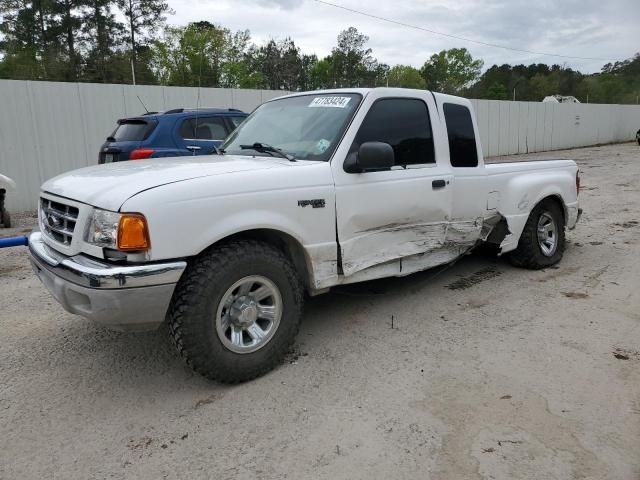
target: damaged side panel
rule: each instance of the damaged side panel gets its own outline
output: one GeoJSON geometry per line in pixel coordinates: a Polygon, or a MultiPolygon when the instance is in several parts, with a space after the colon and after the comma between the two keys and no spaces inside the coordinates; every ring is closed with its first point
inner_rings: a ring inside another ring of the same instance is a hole
{"type": "Polygon", "coordinates": [[[402,276],[448,263],[472,249],[481,238],[484,231],[487,236],[502,217],[496,216],[488,219],[489,223],[485,226],[486,221],[481,217],[468,221],[455,221],[448,223],[413,225],[388,225],[378,231],[366,232],[369,234],[359,238],[357,244],[365,253],[358,256],[356,252],[345,250],[345,257],[352,258],[358,257],[360,262],[347,261],[343,263],[344,277],[340,278],[340,283],[350,283],[388,276],[402,276]],[[381,246],[388,245],[394,241],[394,250],[377,254],[366,254],[366,252],[380,252],[381,246]]]}
{"type": "MultiPolygon", "coordinates": [[[[350,263],[342,264],[346,275],[338,277],[338,283],[345,284],[392,276],[403,276],[446,264],[467,253],[480,242],[492,243],[498,246],[507,238],[511,236],[507,219],[497,212],[487,218],[480,217],[470,221],[454,221],[447,223],[411,226],[403,225],[389,225],[381,232],[371,232],[368,242],[388,242],[383,233],[402,233],[402,237],[394,237],[401,240],[402,249],[397,251],[405,253],[401,258],[387,259],[381,262],[383,255],[363,257],[367,263],[354,264],[350,263]]],[[[378,245],[372,244],[373,250],[378,245]]]]}
{"type": "Polygon", "coordinates": [[[442,246],[447,227],[445,222],[426,224],[392,224],[383,226],[378,229],[361,232],[350,241],[346,242],[342,245],[343,269],[344,275],[348,276],[372,266],[386,263],[392,260],[434,250],[442,246]]]}

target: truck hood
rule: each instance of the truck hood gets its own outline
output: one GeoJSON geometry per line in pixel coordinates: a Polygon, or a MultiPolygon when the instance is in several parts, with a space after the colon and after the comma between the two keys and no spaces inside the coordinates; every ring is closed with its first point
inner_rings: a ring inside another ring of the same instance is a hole
{"type": "Polygon", "coordinates": [[[42,186],[42,191],[74,200],[107,210],[118,211],[125,201],[140,192],[164,185],[196,178],[219,175],[223,175],[252,170],[256,171],[277,168],[287,169],[296,166],[301,166],[310,162],[291,162],[285,159],[266,157],[230,156],[215,156],[163,158],[137,161],[118,162],[110,164],[98,165],[71,171],[48,180],[42,186]]]}

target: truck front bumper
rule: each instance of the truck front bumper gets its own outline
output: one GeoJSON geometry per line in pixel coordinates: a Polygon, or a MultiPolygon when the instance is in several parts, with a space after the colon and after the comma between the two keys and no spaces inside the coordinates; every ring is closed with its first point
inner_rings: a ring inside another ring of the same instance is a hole
{"type": "Polygon", "coordinates": [[[186,261],[177,261],[131,265],[120,265],[98,260],[81,254],[69,257],[61,254],[46,245],[40,232],[33,232],[29,238],[29,249],[33,270],[47,288],[67,311],[95,321],[113,330],[148,330],[156,328],[164,321],[175,287],[186,266],[186,261]]]}

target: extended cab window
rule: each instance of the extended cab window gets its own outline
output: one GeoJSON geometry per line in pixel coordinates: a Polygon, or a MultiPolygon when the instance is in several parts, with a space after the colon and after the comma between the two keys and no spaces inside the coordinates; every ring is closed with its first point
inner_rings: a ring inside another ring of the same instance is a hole
{"type": "Polygon", "coordinates": [[[445,103],[443,107],[448,136],[451,166],[456,167],[478,167],[478,161],[476,141],[471,114],[468,108],[462,105],[449,103],[445,103]]]}
{"type": "Polygon", "coordinates": [[[199,117],[191,119],[184,120],[181,127],[180,132],[183,139],[200,140],[224,140],[228,133],[222,117],[199,117]]]}
{"type": "Polygon", "coordinates": [[[373,141],[389,143],[393,148],[395,156],[395,164],[403,166],[417,164],[435,163],[434,144],[428,109],[424,101],[418,99],[390,98],[376,101],[367,114],[357,134],[351,151],[356,151],[362,143],[373,141]]]}

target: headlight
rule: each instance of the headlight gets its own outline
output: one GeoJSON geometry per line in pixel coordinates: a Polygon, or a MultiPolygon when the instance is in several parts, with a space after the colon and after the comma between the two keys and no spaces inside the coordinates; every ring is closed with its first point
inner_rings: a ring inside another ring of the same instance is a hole
{"type": "Polygon", "coordinates": [[[89,225],[86,236],[86,241],[91,244],[101,247],[116,249],[122,251],[142,251],[150,249],[150,243],[147,225],[145,217],[141,214],[127,213],[122,214],[98,209],[94,209],[93,213],[90,219],[89,225]]]}

